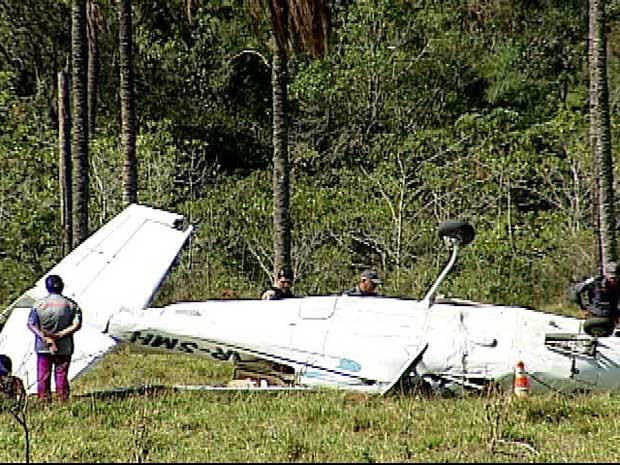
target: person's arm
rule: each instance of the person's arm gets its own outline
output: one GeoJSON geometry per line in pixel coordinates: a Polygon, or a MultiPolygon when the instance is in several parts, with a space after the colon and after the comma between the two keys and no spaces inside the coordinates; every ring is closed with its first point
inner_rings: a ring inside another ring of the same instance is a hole
{"type": "Polygon", "coordinates": [[[356,286],[343,292],[343,295],[352,296],[360,296],[361,294],[359,287],[356,286]]]}
{"type": "Polygon", "coordinates": [[[32,308],[29,315],[27,327],[35,334],[36,338],[37,337],[45,342],[49,346],[52,353],[56,351],[57,349],[54,336],[53,334],[43,330],[40,325],[38,314],[35,308],[32,308]]]}
{"type": "Polygon", "coordinates": [[[587,307],[583,301],[582,294],[590,289],[595,283],[595,279],[591,277],[582,282],[575,285],[573,289],[574,297],[575,301],[584,315],[588,315],[589,313],[587,307]]]}
{"type": "Polygon", "coordinates": [[[261,297],[261,300],[273,300],[276,296],[276,294],[275,290],[271,289],[269,289],[264,292],[261,297]]]}
{"type": "Polygon", "coordinates": [[[82,313],[80,308],[76,306],[74,319],[71,325],[62,330],[54,334],[55,338],[58,339],[71,335],[80,329],[82,325],[82,313]]]}

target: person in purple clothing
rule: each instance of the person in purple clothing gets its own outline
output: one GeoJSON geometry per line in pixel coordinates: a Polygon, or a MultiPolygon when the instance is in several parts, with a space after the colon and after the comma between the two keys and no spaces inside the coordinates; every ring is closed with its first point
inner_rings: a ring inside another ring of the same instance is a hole
{"type": "Polygon", "coordinates": [[[51,400],[51,378],[52,370],[54,371],[56,390],[59,400],[66,401],[69,397],[70,389],[68,377],[69,368],[74,349],[73,334],[81,328],[82,322],[82,311],[76,302],[62,295],[64,284],[59,275],[49,275],[45,281],[46,288],[49,294],[34,305],[31,310],[28,320],[28,328],[35,334],[35,349],[37,356],[37,393],[39,398],[43,400],[51,400]]]}

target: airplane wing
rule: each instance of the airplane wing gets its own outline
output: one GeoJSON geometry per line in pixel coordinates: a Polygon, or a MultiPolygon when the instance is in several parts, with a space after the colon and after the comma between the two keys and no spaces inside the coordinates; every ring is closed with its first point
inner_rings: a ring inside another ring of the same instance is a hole
{"type": "Polygon", "coordinates": [[[47,294],[44,283],[46,276],[51,273],[60,275],[65,283],[64,295],[75,300],[83,310],[84,324],[74,337],[76,347],[69,373],[70,380],[84,372],[116,344],[114,339],[104,334],[110,317],[122,309],[142,309],[148,306],[192,232],[192,226],[183,227],[183,216],[165,211],[133,203],[108,222],[64,258],[0,315],[0,324],[5,323],[0,330],[0,352],[9,356],[13,362],[13,373],[22,379],[30,392],[36,392],[36,357],[34,353],[34,337],[26,325],[28,314],[32,305],[47,294]]]}

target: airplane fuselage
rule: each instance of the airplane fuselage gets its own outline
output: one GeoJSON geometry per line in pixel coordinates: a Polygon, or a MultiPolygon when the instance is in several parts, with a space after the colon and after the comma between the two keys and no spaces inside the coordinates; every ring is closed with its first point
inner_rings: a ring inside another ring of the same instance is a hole
{"type": "Polygon", "coordinates": [[[479,387],[492,380],[509,388],[517,361],[522,360],[531,376],[533,392],[551,389],[566,391],[586,390],[591,391],[620,389],[620,368],[613,360],[620,360],[620,337],[592,338],[581,331],[581,320],[518,307],[499,306],[460,301],[438,302],[430,306],[418,300],[383,297],[356,297],[332,295],[270,301],[252,300],[221,300],[177,303],[166,307],[115,314],[110,322],[109,332],[115,338],[147,348],[207,356],[223,362],[246,357],[263,359],[294,368],[297,384],[310,386],[323,385],[379,392],[384,392],[425,348],[421,361],[415,365],[415,374],[447,384],[479,387]]]}

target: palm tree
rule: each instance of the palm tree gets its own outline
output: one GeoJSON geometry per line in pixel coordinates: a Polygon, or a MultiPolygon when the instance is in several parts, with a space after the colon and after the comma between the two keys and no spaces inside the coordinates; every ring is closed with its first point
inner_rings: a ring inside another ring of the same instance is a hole
{"type": "Polygon", "coordinates": [[[120,0],[119,23],[120,74],[120,87],[122,134],[122,142],[124,154],[123,175],[123,205],[137,202],[137,179],[136,134],[135,95],[134,89],[133,48],[132,4],[131,0],[120,0]]]}
{"type": "Polygon", "coordinates": [[[288,59],[286,51],[276,45],[272,61],[272,102],[273,120],[272,125],[273,137],[273,210],[274,232],[274,277],[280,268],[291,265],[291,245],[292,241],[290,211],[290,166],[288,146],[288,114],[286,106],[288,100],[287,95],[288,73],[287,67],[288,59]]]}
{"type": "Polygon", "coordinates": [[[63,237],[61,255],[63,256],[69,253],[73,247],[72,234],[72,175],[71,152],[71,123],[70,100],[70,74],[67,68],[58,72],[58,103],[59,169],[60,205],[60,215],[63,237]]]}
{"type": "Polygon", "coordinates": [[[99,6],[96,0],[88,0],[87,9],[87,27],[88,49],[88,75],[87,79],[89,135],[91,139],[94,137],[95,132],[98,94],[98,82],[100,65],[99,60],[99,26],[98,22],[99,18],[99,6]]]}
{"type": "Polygon", "coordinates": [[[72,0],[72,82],[73,104],[72,148],[73,180],[72,192],[73,198],[73,248],[79,244],[88,237],[89,166],[88,161],[88,113],[87,90],[87,65],[88,57],[86,31],[86,0],[72,0]]]}
{"type": "Polygon", "coordinates": [[[588,46],[590,87],[589,91],[590,107],[590,140],[596,176],[595,203],[597,207],[598,229],[601,265],[603,272],[608,261],[617,259],[617,248],[614,199],[614,166],[611,148],[611,132],[608,83],[607,76],[607,52],[606,29],[605,0],[589,0],[589,41],[588,46]]]}
{"type": "Polygon", "coordinates": [[[256,17],[265,14],[269,17],[271,24],[273,52],[272,67],[273,145],[274,252],[274,276],[283,266],[291,266],[291,223],[289,210],[290,200],[290,167],[288,147],[288,114],[287,107],[288,61],[290,54],[296,51],[304,51],[315,57],[323,56],[326,51],[331,29],[330,13],[326,0],[250,0],[251,13],[256,17]]]}

